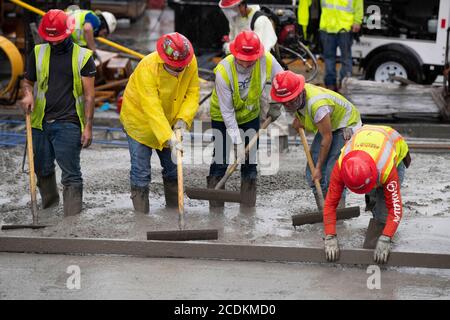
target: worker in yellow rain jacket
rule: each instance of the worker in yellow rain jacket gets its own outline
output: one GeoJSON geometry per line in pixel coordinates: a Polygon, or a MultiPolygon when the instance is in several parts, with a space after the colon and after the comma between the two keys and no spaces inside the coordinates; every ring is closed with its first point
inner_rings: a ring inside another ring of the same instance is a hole
{"type": "Polygon", "coordinates": [[[157,41],[157,51],[150,54],[141,61],[131,76],[124,93],[120,119],[127,134],[131,159],[130,181],[131,185],[131,196],[134,208],[138,212],[149,213],[149,184],[151,180],[150,156],[155,148],[161,162],[165,196],[167,207],[174,207],[178,206],[177,193],[177,168],[171,156],[171,151],[182,150],[182,145],[175,137],[174,130],[179,129],[184,130],[190,127],[199,106],[199,96],[200,92],[197,63],[190,40],[177,32],[164,35],[157,41]]]}
{"type": "MultiPolygon", "coordinates": [[[[357,33],[361,30],[361,25],[364,13],[364,0],[320,0],[321,11],[320,22],[320,37],[323,50],[323,57],[325,61],[325,84],[327,88],[332,90],[337,91],[336,56],[337,47],[339,47],[341,54],[340,58],[341,66],[339,83],[344,77],[352,76],[352,59],[351,48],[353,41],[353,33],[357,33]]],[[[309,7],[313,2],[310,0],[302,0],[299,5],[298,14],[298,21],[304,32],[306,32],[309,19],[309,7]]]]}

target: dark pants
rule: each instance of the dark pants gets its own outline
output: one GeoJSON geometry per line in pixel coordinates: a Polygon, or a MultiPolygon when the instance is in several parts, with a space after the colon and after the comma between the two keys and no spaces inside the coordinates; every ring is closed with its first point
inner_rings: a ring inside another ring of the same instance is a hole
{"type": "Polygon", "coordinates": [[[83,182],[80,165],[81,139],[81,130],[79,126],[71,122],[57,121],[50,123],[43,121],[43,130],[36,129],[32,128],[32,134],[34,154],[34,158],[35,172],[38,177],[45,177],[54,174],[55,170],[55,159],[62,171],[62,176],[61,183],[65,186],[71,186],[82,185],[83,182]]]}
{"type": "MultiPolygon", "coordinates": [[[[131,162],[130,179],[131,185],[138,187],[147,187],[151,181],[151,157],[153,149],[138,142],[129,136],[127,135],[128,139],[131,162]]],[[[162,174],[164,179],[173,180],[177,180],[177,165],[172,161],[171,154],[171,150],[165,147],[162,151],[156,150],[162,167],[163,167],[162,174]]]]}
{"type": "Polygon", "coordinates": [[[336,85],[336,52],[338,46],[341,53],[340,59],[341,63],[340,76],[340,82],[345,77],[352,76],[352,56],[351,49],[353,41],[353,37],[351,32],[342,32],[335,34],[320,31],[320,37],[323,48],[323,54],[325,62],[325,77],[324,81],[326,86],[332,86],[336,85]]]}
{"type": "MultiPolygon", "coordinates": [[[[216,121],[212,121],[211,126],[213,130],[214,144],[213,162],[210,167],[210,176],[216,176],[220,177],[224,176],[230,162],[229,155],[230,150],[233,146],[230,136],[226,132],[226,127],[224,122],[216,121]]],[[[245,163],[241,165],[241,177],[252,179],[257,177],[257,145],[250,149],[249,155],[245,163]]],[[[244,124],[239,125],[239,129],[241,129],[241,136],[245,142],[245,146],[247,146],[252,137],[257,133],[260,127],[260,122],[259,117],[244,124]]]]}

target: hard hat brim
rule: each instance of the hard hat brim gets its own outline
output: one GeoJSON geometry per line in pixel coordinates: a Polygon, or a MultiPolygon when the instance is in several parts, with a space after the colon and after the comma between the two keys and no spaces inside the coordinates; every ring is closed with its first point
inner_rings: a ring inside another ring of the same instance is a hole
{"type": "Polygon", "coordinates": [[[283,103],[293,100],[298,97],[298,95],[302,93],[304,89],[305,85],[305,84],[304,80],[301,80],[301,82],[297,89],[288,96],[282,97],[277,96],[275,88],[272,85],[270,93],[271,94],[271,98],[276,102],[283,103]]]}
{"type": "Polygon", "coordinates": [[[231,53],[235,58],[240,60],[249,62],[258,60],[264,53],[264,47],[262,43],[260,43],[260,47],[258,52],[254,54],[250,55],[248,55],[238,52],[235,47],[235,41],[232,41],[229,48],[231,53]]]}
{"type": "Polygon", "coordinates": [[[172,60],[168,58],[164,51],[163,45],[164,39],[164,37],[160,37],[157,42],[156,47],[158,54],[165,63],[173,67],[174,67],[178,68],[187,66],[192,60],[194,55],[194,51],[191,43],[189,46],[189,54],[187,58],[183,60],[177,61],[172,60]]]}
{"type": "Polygon", "coordinates": [[[239,5],[242,1],[237,1],[236,3],[229,5],[223,5],[223,1],[221,0],[219,3],[219,7],[223,9],[227,9],[235,7],[239,5]]]}

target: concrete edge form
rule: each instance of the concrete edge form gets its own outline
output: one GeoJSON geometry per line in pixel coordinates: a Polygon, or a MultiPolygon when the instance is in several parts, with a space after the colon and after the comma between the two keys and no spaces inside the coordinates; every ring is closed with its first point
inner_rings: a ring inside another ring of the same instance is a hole
{"type": "MultiPolygon", "coordinates": [[[[180,258],[226,260],[246,261],[327,263],[325,259],[324,250],[319,248],[285,247],[280,246],[225,244],[221,243],[193,243],[166,241],[141,241],[131,240],[63,238],[25,237],[8,237],[2,236],[0,240],[0,252],[56,254],[72,254],[76,255],[93,254],[105,255],[112,254],[117,255],[140,256],[158,258],[180,258]]],[[[450,254],[399,252],[391,252],[387,266],[450,269],[450,254]]],[[[357,249],[341,250],[339,264],[362,265],[373,265],[373,250],[357,249]]]]}

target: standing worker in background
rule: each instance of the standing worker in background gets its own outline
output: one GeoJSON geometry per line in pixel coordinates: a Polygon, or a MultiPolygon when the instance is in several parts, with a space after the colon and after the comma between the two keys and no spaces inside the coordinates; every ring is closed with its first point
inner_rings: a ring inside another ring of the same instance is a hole
{"type": "MultiPolygon", "coordinates": [[[[260,40],[265,50],[269,52],[273,50],[277,42],[277,36],[272,23],[266,15],[260,13],[260,5],[247,5],[246,1],[240,0],[220,0],[219,6],[227,18],[229,25],[230,32],[223,46],[225,54],[230,54],[230,44],[236,37],[239,33],[245,30],[251,30],[255,32],[260,40]]],[[[284,112],[277,121],[271,124],[271,128],[277,128],[279,136],[279,143],[282,149],[288,145],[288,122],[284,112]]],[[[270,107],[269,99],[269,94],[270,86],[266,86],[266,90],[261,96],[261,121],[264,121],[270,107]]],[[[273,136],[270,129],[268,132],[273,136]]]]}
{"type": "Polygon", "coordinates": [[[35,168],[43,209],[58,204],[59,198],[55,174],[55,158],[62,171],[63,196],[65,216],[75,215],[81,212],[82,208],[83,183],[80,165],[80,153],[82,147],[86,148],[91,144],[95,94],[94,83],[96,70],[91,50],[83,48],[73,43],[70,37],[75,24],[74,19],[61,10],[50,10],[42,18],[38,31],[40,36],[49,43],[36,45],[29,57],[23,86],[24,96],[22,106],[25,112],[31,112],[32,132],[35,168]],[[33,88],[37,81],[36,97],[33,96],[33,88]]]}
{"type": "MultiPolygon", "coordinates": [[[[240,32],[230,46],[231,55],[229,55],[218,64],[215,70],[215,85],[210,104],[210,111],[212,122],[211,126],[214,131],[214,154],[207,182],[208,188],[214,188],[225,174],[228,166],[228,156],[230,148],[230,141],[234,148],[235,157],[246,160],[241,167],[241,192],[244,206],[254,207],[256,199],[256,178],[257,174],[256,155],[256,147],[252,148],[247,159],[244,154],[244,144],[248,145],[248,141],[242,141],[240,129],[243,131],[243,135],[251,139],[258,131],[260,127],[260,98],[267,82],[271,82],[276,73],[281,72],[282,68],[275,58],[269,52],[265,52],[262,44],[255,32],[251,31],[240,32]]],[[[274,106],[269,109],[268,115],[274,121],[280,116],[280,110],[274,106]]],[[[223,202],[210,201],[210,207],[223,207],[223,202]]]]}
{"type": "MultiPolygon", "coordinates": [[[[376,198],[375,205],[371,210],[376,221],[384,225],[384,230],[378,240],[374,253],[374,260],[378,263],[386,263],[390,252],[391,240],[395,233],[402,217],[403,211],[400,187],[404,177],[405,169],[409,167],[411,162],[408,147],[402,136],[392,128],[385,126],[363,125],[346,144],[341,153],[338,161],[335,165],[331,176],[330,183],[324,206],[325,253],[328,261],[336,261],[339,256],[339,247],[336,232],[336,208],[345,187],[358,194],[365,194],[376,198]]],[[[366,196],[366,205],[368,201],[366,196]]]]}
{"type": "Polygon", "coordinates": [[[177,32],[163,35],[157,42],[157,50],[141,60],[131,76],[125,90],[120,117],[122,123],[127,134],[131,159],[130,181],[131,185],[131,198],[136,212],[149,213],[149,184],[151,180],[151,169],[150,162],[152,151],[156,149],[161,162],[165,197],[167,207],[174,208],[178,206],[177,187],[177,168],[171,157],[171,151],[183,150],[181,142],[177,141],[174,131],[178,129],[189,129],[199,106],[199,99],[200,91],[197,62],[192,45],[188,39],[177,32]]]}
{"type": "Polygon", "coordinates": [[[117,21],[115,17],[112,13],[104,11],[103,12],[99,11],[94,12],[90,10],[83,10],[79,9],[71,10],[69,6],[68,13],[75,18],[75,28],[72,34],[72,38],[74,42],[83,47],[86,47],[93,51],[95,57],[96,55],[96,50],[95,37],[104,37],[114,32],[117,25],[117,21]]]}
{"type": "MultiPolygon", "coordinates": [[[[323,57],[325,61],[325,77],[324,81],[327,88],[334,91],[339,90],[343,78],[352,76],[352,56],[351,49],[353,41],[353,33],[357,33],[360,31],[364,13],[364,7],[363,0],[321,0],[320,33],[320,37],[323,50],[323,57]],[[337,84],[336,63],[336,52],[338,46],[341,53],[340,59],[341,65],[339,82],[339,89],[337,84]]],[[[305,17],[309,16],[309,8],[308,4],[312,4],[310,0],[302,0],[299,7],[298,16],[299,21],[305,32],[306,22],[305,17]]]]}
{"type": "MultiPolygon", "coordinates": [[[[355,130],[362,125],[359,112],[353,104],[336,92],[311,84],[305,83],[305,78],[290,71],[283,71],[276,75],[273,81],[271,94],[273,100],[284,104],[285,109],[296,116],[292,125],[296,129],[302,127],[315,134],[311,147],[312,158],[316,169],[311,173],[309,166],[306,166],[306,178],[313,191],[318,208],[320,201],[313,181],[319,179],[324,197],[327,193],[330,176],[341,149],[351,137],[355,130]]],[[[341,206],[345,206],[345,193],[342,198],[341,206]]]]}

